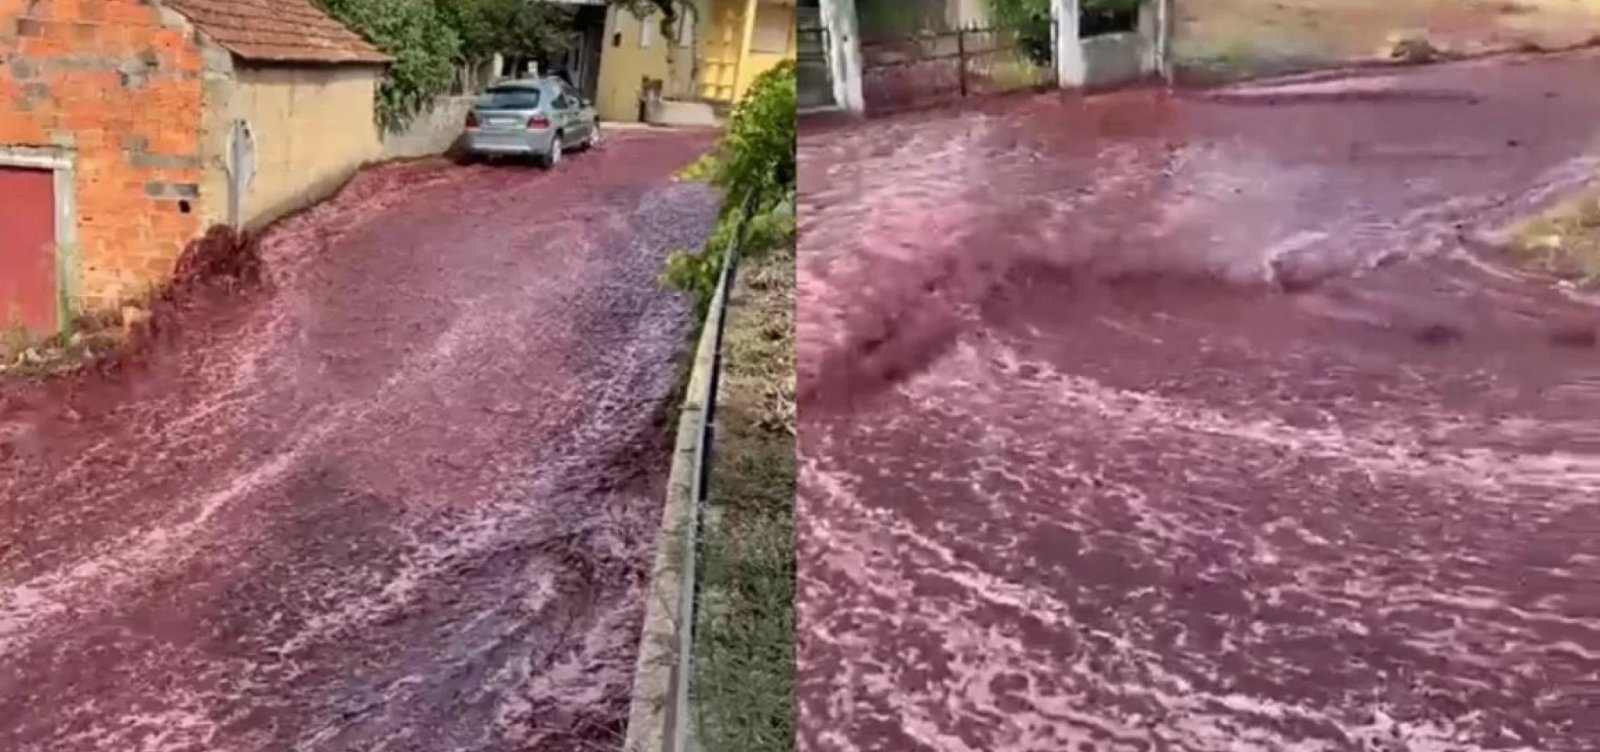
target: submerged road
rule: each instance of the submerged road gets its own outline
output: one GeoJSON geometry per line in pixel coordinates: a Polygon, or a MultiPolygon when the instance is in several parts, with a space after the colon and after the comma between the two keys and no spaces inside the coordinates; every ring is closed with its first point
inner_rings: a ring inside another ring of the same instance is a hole
{"type": "Polygon", "coordinates": [[[1545,280],[1518,274],[1472,240],[1600,174],[1600,58],[1503,59],[1170,95],[1142,90],[1081,99],[1045,95],[801,135],[799,278],[800,445],[798,656],[801,750],[920,752],[1481,752],[1591,752],[1600,746],[1600,310],[1545,280]]]}
{"type": "Polygon", "coordinates": [[[390,165],[362,174],[334,200],[272,229],[260,247],[270,285],[253,295],[184,312],[143,366],[31,388],[0,384],[0,749],[17,751],[218,752],[313,750],[464,752],[607,750],[620,746],[668,455],[667,400],[692,317],[685,302],[656,283],[667,252],[698,245],[709,233],[717,204],[707,187],[672,181],[672,172],[711,145],[707,136],[635,136],[570,159],[552,174],[527,166],[390,165]]]}

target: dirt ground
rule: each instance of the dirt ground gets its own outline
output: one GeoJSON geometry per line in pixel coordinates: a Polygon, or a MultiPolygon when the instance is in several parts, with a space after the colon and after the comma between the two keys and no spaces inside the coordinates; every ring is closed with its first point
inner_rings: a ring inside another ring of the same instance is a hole
{"type": "Polygon", "coordinates": [[[1180,65],[1221,76],[1268,72],[1390,57],[1400,39],[1424,39],[1444,53],[1469,54],[1537,47],[1551,50],[1600,40],[1600,0],[1174,0],[1176,20],[1172,52],[1180,65]]]}
{"type": "Polygon", "coordinates": [[[1129,91],[1087,98],[1056,93],[810,131],[801,136],[799,276],[798,725],[802,750],[923,752],[1347,752],[1590,752],[1600,747],[1592,690],[1600,669],[1600,356],[1600,308],[1491,249],[1476,250],[1478,237],[1579,192],[1600,174],[1600,56],[1504,58],[1202,91],[1129,91]]]}
{"type": "Polygon", "coordinates": [[[620,744],[670,443],[664,421],[691,315],[687,302],[660,287],[656,275],[670,250],[700,246],[713,224],[717,198],[703,185],[675,182],[671,174],[711,145],[707,135],[629,135],[546,173],[528,165],[457,166],[441,161],[391,165],[362,174],[334,200],[274,228],[260,244],[265,287],[195,297],[172,315],[148,350],[119,369],[34,384],[0,384],[0,748],[19,752],[369,750],[444,752],[613,750],[620,744]]]}

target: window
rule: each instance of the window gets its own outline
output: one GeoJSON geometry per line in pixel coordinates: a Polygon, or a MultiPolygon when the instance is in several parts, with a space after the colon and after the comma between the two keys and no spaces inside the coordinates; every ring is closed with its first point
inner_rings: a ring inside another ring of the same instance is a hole
{"type": "Polygon", "coordinates": [[[652,15],[639,20],[640,27],[639,44],[639,48],[648,48],[652,46],[656,29],[657,23],[652,15]]]}
{"type": "Polygon", "coordinates": [[[494,87],[487,90],[478,100],[475,106],[481,109],[533,109],[539,106],[541,99],[541,92],[538,88],[518,87],[494,87]]]}
{"type": "Polygon", "coordinates": [[[752,52],[770,54],[783,54],[789,52],[794,19],[792,6],[762,3],[757,8],[751,47],[752,52]]]}
{"type": "Polygon", "coordinates": [[[684,11],[677,19],[677,26],[675,32],[675,41],[679,47],[688,47],[692,46],[694,29],[693,24],[692,12],[688,11],[684,11]]]}

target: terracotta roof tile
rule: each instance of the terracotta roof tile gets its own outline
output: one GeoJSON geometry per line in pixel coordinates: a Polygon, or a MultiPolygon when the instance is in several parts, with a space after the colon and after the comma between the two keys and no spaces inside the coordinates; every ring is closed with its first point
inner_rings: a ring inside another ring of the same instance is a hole
{"type": "Polygon", "coordinates": [[[254,61],[336,63],[386,63],[393,60],[352,30],[314,6],[307,0],[166,0],[166,4],[185,16],[207,35],[240,58],[254,61]]]}

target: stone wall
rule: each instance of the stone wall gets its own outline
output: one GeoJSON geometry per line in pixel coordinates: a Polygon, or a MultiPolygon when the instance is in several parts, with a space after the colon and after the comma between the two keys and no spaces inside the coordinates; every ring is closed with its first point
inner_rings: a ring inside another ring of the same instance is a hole
{"type": "Polygon", "coordinates": [[[182,17],[141,0],[39,1],[0,0],[0,147],[48,147],[72,164],[72,197],[77,233],[61,285],[72,291],[77,308],[111,306],[168,276],[184,244],[201,230],[200,158],[201,58],[195,32],[182,17]]]}
{"type": "Polygon", "coordinates": [[[453,149],[464,133],[466,116],[475,99],[472,95],[437,98],[431,111],[419,115],[402,133],[384,133],[381,151],[381,159],[413,158],[447,153],[453,149]]]}

